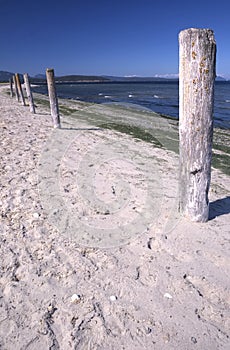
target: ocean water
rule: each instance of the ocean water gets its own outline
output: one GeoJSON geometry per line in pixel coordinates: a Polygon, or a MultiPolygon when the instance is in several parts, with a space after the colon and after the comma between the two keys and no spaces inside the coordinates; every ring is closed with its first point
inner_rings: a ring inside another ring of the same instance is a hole
{"type": "MultiPolygon", "coordinates": [[[[56,84],[57,91],[57,95],[61,98],[81,100],[86,102],[99,103],[101,104],[106,103],[124,104],[134,108],[151,110],[160,114],[171,116],[177,119],[179,118],[179,84],[175,81],[167,81],[163,82],[149,82],[145,83],[141,82],[135,83],[116,83],[85,83],[63,84],[56,84]]],[[[218,81],[215,84],[214,115],[214,126],[223,128],[230,129],[230,82],[218,81]]],[[[33,88],[33,91],[47,94],[47,89],[46,85],[41,85],[33,88]]]]}

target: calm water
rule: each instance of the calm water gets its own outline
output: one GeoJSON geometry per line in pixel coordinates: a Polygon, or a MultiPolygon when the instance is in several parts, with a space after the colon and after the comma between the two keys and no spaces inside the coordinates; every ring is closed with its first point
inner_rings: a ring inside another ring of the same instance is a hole
{"type": "MultiPolygon", "coordinates": [[[[113,103],[132,104],[131,106],[138,108],[142,108],[154,111],[161,114],[168,115],[177,118],[179,117],[179,103],[178,82],[172,81],[166,82],[130,83],[89,83],[67,84],[57,84],[57,93],[60,98],[64,98],[80,100],[88,102],[101,103],[113,103]]],[[[214,126],[225,128],[230,128],[230,82],[225,82],[219,81],[215,83],[214,121],[214,126]]],[[[32,89],[35,90],[34,91],[47,94],[47,86],[39,86],[32,89]]]]}

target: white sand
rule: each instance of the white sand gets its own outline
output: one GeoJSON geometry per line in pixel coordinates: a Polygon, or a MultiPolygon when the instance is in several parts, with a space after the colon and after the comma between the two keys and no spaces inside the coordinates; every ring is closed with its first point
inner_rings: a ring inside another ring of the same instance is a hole
{"type": "Polygon", "coordinates": [[[210,196],[212,220],[204,224],[192,223],[176,214],[177,177],[175,168],[178,160],[174,153],[163,149],[154,148],[150,143],[137,142],[129,136],[107,130],[89,130],[92,126],[85,122],[62,119],[62,127],[79,129],[74,131],[68,130],[58,131],[50,138],[53,131],[50,117],[45,108],[38,107],[36,116],[31,114],[28,109],[6,95],[2,86],[0,90],[1,166],[0,304],[0,350],[30,349],[70,349],[137,350],[147,349],[188,350],[192,349],[213,350],[230,348],[230,256],[229,252],[230,202],[230,178],[217,170],[213,170],[210,196]],[[93,177],[94,192],[88,190],[86,185],[91,183],[93,165],[97,167],[97,175],[93,177]],[[100,200],[95,205],[100,207],[99,213],[89,204],[91,194],[100,200]],[[59,192],[55,194],[55,170],[61,164],[56,177],[59,192]],[[120,174],[129,185],[128,189],[119,179],[120,174]],[[151,195],[157,193],[153,202],[148,198],[149,190],[151,195]],[[115,150],[121,157],[111,158],[115,150]],[[89,231],[92,236],[87,237],[88,243],[84,240],[89,231]],[[148,188],[142,179],[147,179],[148,188]],[[66,221],[60,221],[60,217],[65,217],[66,221]],[[54,214],[55,205],[58,214],[54,214]]]}

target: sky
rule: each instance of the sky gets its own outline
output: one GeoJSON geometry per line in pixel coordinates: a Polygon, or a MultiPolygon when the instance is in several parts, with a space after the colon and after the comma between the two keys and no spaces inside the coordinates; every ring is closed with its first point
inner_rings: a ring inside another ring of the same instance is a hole
{"type": "Polygon", "coordinates": [[[0,70],[22,73],[28,73],[32,76],[36,74],[45,74],[46,68],[54,68],[56,76],[71,74],[129,76],[133,75],[142,76],[149,76],[173,74],[178,74],[179,57],[178,36],[180,31],[189,28],[208,28],[214,31],[217,48],[217,74],[230,78],[230,0],[213,1],[201,0],[116,0],[112,1],[106,0],[37,0],[0,0],[0,70]]]}

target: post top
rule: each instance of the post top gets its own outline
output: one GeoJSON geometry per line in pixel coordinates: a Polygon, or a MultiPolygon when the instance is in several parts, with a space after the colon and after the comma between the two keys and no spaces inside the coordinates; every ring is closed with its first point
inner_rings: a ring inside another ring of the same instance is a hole
{"type": "Polygon", "coordinates": [[[200,32],[212,32],[213,34],[213,30],[209,28],[188,28],[181,31],[182,32],[187,32],[185,31],[191,32],[195,32],[193,33],[200,32]]]}
{"type": "Polygon", "coordinates": [[[211,39],[211,38],[214,39],[214,31],[212,29],[206,28],[187,28],[189,29],[185,29],[181,31],[180,30],[179,37],[196,36],[202,37],[205,36],[211,39]]]}
{"type": "Polygon", "coordinates": [[[214,43],[215,44],[214,32],[212,29],[204,28],[187,28],[189,29],[182,30],[179,34],[179,41],[183,41],[189,38],[193,40],[196,38],[201,39],[205,39],[205,38],[210,42],[214,43]]]}

